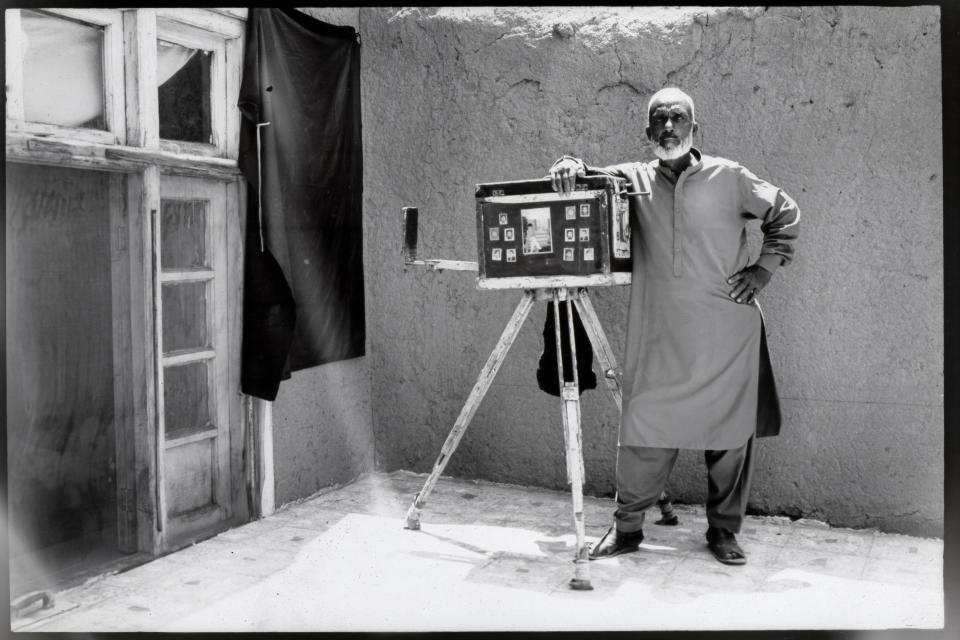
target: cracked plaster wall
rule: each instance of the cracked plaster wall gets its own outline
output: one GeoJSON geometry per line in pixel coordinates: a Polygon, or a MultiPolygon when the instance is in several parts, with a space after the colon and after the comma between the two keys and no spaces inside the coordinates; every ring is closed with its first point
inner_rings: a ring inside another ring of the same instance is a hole
{"type": "MultiPolygon", "coordinates": [[[[942,535],[942,197],[939,10],[935,7],[638,8],[360,8],[354,16],[363,41],[364,210],[369,370],[377,469],[428,471],[521,293],[477,291],[472,274],[404,268],[400,253],[400,207],[420,207],[420,256],[476,260],[473,193],[476,182],[541,177],[555,158],[569,152],[599,164],[653,157],[643,137],[646,101],[660,86],[678,85],[693,95],[701,128],[696,143],[705,153],[733,158],[794,196],[804,211],[797,260],[778,272],[762,299],[784,415],[783,436],[759,441],[750,509],[817,518],[842,526],[866,526],[924,535],[942,535]]],[[[447,475],[557,488],[566,486],[559,400],[538,390],[535,379],[545,305],[535,308],[446,470],[447,475]]],[[[605,390],[583,394],[584,446],[588,493],[613,494],[617,414],[605,390]]],[[[703,502],[706,482],[700,454],[682,451],[668,488],[680,502],[703,502]]],[[[624,341],[626,287],[591,290],[610,341],[619,355],[624,341]]]]}

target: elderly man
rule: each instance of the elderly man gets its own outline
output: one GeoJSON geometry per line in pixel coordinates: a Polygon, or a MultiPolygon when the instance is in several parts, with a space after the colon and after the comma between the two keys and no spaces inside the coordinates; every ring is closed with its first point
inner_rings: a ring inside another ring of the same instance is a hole
{"type": "Polygon", "coordinates": [[[597,169],[574,157],[563,156],[550,170],[554,191],[573,192],[577,176],[604,174],[628,179],[631,210],[633,268],[623,374],[623,401],[616,468],[617,504],[614,526],[589,550],[591,560],[636,551],[643,538],[644,511],[658,501],[680,449],[704,450],[708,479],[706,544],[719,562],[744,565],[747,558],[735,539],[745,514],[751,477],[754,437],[778,434],[780,416],[757,298],[778,267],[792,260],[800,213],[792,198],[733,161],[707,156],[692,146],[697,125],[693,100],[676,87],[656,92],[649,102],[646,135],[653,144],[658,161],[625,163],[597,169]],[[745,224],[759,218],[764,239],[758,260],[748,265],[745,224]]]}

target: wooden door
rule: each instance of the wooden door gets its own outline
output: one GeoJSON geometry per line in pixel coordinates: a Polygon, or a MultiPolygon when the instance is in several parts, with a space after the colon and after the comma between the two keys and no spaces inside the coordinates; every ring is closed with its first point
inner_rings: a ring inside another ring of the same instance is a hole
{"type": "Polygon", "coordinates": [[[160,208],[153,216],[154,309],[157,394],[157,497],[162,550],[168,550],[211,533],[244,516],[235,509],[243,475],[237,452],[242,444],[242,421],[235,363],[235,338],[240,298],[234,285],[240,270],[235,255],[238,233],[228,222],[228,201],[234,206],[236,183],[170,176],[161,177],[160,208]]]}

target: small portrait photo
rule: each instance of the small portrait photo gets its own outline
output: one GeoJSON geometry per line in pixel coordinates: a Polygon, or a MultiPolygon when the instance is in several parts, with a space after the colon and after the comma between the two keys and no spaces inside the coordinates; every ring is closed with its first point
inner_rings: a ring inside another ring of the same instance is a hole
{"type": "Polygon", "coordinates": [[[583,261],[590,262],[594,260],[594,248],[590,247],[583,249],[583,261]]]}
{"type": "Polygon", "coordinates": [[[491,254],[491,261],[502,261],[502,248],[493,248],[491,254]]]}
{"type": "Polygon", "coordinates": [[[580,217],[590,217],[590,207],[589,203],[580,204],[580,217]]]}
{"type": "Polygon", "coordinates": [[[515,238],[514,233],[514,227],[504,227],[504,241],[509,242],[514,241],[515,238]]]}
{"type": "Polygon", "coordinates": [[[563,261],[575,261],[575,248],[564,248],[563,253],[563,261]]]}
{"type": "Polygon", "coordinates": [[[499,227],[489,227],[489,237],[490,241],[499,241],[499,227]]]}
{"type": "Polygon", "coordinates": [[[506,262],[516,262],[516,249],[506,249],[506,262]]]}
{"type": "Polygon", "coordinates": [[[579,240],[582,242],[589,242],[590,239],[589,228],[579,228],[579,240]]]}
{"type": "Polygon", "coordinates": [[[499,215],[499,224],[502,225],[506,225],[508,221],[508,216],[506,212],[500,212],[499,215]]]}
{"type": "Polygon", "coordinates": [[[576,205],[565,206],[565,220],[576,220],[576,205]]]}
{"type": "Polygon", "coordinates": [[[571,227],[569,228],[565,228],[564,232],[565,234],[565,242],[576,242],[576,230],[571,227]]]}
{"type": "Polygon", "coordinates": [[[547,254],[552,253],[552,243],[551,216],[549,207],[521,209],[521,224],[523,255],[535,254],[547,254]]]}

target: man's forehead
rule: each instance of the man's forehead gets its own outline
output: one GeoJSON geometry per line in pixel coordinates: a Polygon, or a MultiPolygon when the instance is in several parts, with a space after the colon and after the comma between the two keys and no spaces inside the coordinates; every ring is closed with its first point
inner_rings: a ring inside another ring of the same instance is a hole
{"type": "Polygon", "coordinates": [[[670,114],[683,113],[687,115],[691,114],[691,108],[689,103],[685,101],[677,99],[678,100],[659,100],[653,103],[650,108],[650,114],[670,114]]]}

